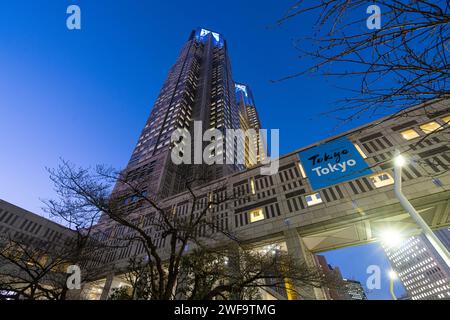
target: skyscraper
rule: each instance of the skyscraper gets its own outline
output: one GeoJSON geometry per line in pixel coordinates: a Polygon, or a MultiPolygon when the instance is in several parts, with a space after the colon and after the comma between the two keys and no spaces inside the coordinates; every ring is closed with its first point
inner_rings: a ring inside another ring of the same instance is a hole
{"type": "MultiPolygon", "coordinates": [[[[408,238],[398,246],[390,247],[383,245],[388,258],[394,270],[403,284],[412,300],[450,299],[450,270],[425,236],[420,235],[408,238]]],[[[450,249],[450,230],[446,228],[434,231],[448,249],[450,249]]]]}
{"type": "Polygon", "coordinates": [[[334,267],[329,264],[324,256],[320,255],[315,255],[315,260],[320,271],[329,279],[333,282],[335,287],[323,288],[323,291],[327,300],[367,300],[367,296],[364,289],[362,285],[359,281],[348,279],[344,279],[339,268],[335,266],[334,267]]]}
{"type": "MultiPolygon", "coordinates": [[[[221,34],[200,28],[193,31],[184,45],[176,62],[171,68],[149,117],[143,129],[127,166],[122,174],[129,181],[142,181],[142,191],[157,198],[163,198],[184,191],[186,177],[193,178],[201,176],[201,183],[220,178],[245,168],[244,156],[238,152],[238,146],[243,143],[239,138],[227,137],[226,129],[242,129],[242,118],[245,114],[240,113],[235,93],[235,83],[232,78],[231,65],[227,50],[227,43],[221,34]],[[191,157],[192,163],[177,165],[171,161],[171,153],[175,143],[170,139],[175,130],[183,130],[190,133],[192,140],[189,145],[182,137],[177,141],[178,156],[194,155],[194,146],[200,139],[201,149],[211,153],[210,157],[216,156],[223,157],[223,164],[206,165],[195,162],[195,156],[191,157]],[[215,150],[208,150],[208,141],[203,141],[201,136],[206,130],[216,129],[226,136],[221,143],[223,149],[219,151],[222,155],[214,154],[215,150]],[[201,127],[198,133],[199,122],[201,127]]],[[[256,111],[252,110],[250,127],[255,127],[256,111]]],[[[124,189],[119,182],[115,188],[114,193],[119,193],[124,189]]]]}

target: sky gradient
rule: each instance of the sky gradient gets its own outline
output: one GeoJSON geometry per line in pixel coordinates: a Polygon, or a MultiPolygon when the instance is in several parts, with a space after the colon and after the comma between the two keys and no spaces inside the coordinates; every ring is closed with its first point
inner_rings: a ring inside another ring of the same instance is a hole
{"type": "MultiPolygon", "coordinates": [[[[251,1],[145,1],[141,0],[93,1],[18,0],[0,1],[0,198],[39,214],[43,214],[40,199],[51,198],[54,194],[45,167],[56,167],[60,157],[82,166],[105,164],[118,168],[125,166],[167,74],[193,28],[202,27],[220,32],[227,40],[235,80],[251,85],[263,127],[269,129],[280,128],[280,153],[283,154],[372,120],[362,119],[344,126],[337,120],[321,114],[333,109],[336,100],[345,96],[347,92],[336,88],[337,83],[318,76],[304,76],[278,83],[270,82],[306,67],[308,62],[298,59],[298,52],[292,47],[292,39],[311,32],[312,17],[304,17],[274,28],[274,22],[286,12],[292,2],[283,0],[251,1]],[[69,31],[66,27],[66,9],[72,3],[81,7],[82,30],[69,31]]],[[[328,253],[329,263],[340,266],[345,277],[357,279],[365,283],[367,266],[374,263],[387,270],[388,265],[383,253],[377,243],[328,253]]],[[[388,282],[383,274],[382,289],[369,293],[370,298],[389,299],[388,282]]],[[[347,79],[340,79],[339,86],[345,85],[347,79]]]]}

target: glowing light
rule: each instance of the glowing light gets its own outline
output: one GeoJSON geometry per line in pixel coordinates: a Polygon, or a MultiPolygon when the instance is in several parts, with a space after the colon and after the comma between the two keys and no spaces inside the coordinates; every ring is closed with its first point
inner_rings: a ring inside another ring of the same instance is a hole
{"type": "Polygon", "coordinates": [[[208,30],[204,29],[201,29],[200,33],[200,37],[204,37],[208,35],[209,34],[211,34],[216,41],[219,42],[220,40],[220,35],[218,33],[212,32],[208,30]]]}
{"type": "Polygon", "coordinates": [[[388,275],[391,280],[395,280],[397,279],[397,275],[395,271],[394,270],[390,270],[388,273],[388,275]]]}
{"type": "Polygon", "coordinates": [[[400,167],[404,166],[406,162],[405,158],[401,155],[399,155],[395,157],[394,162],[395,166],[400,167]]]}
{"type": "Polygon", "coordinates": [[[396,231],[392,230],[386,230],[381,233],[381,240],[383,243],[384,244],[389,247],[395,247],[399,245],[402,241],[402,238],[400,233],[396,231]]]}

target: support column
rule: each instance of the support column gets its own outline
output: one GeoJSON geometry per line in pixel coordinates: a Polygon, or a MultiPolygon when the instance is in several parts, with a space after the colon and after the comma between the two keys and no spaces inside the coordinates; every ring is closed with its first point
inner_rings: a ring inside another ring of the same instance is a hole
{"type": "MultiPolygon", "coordinates": [[[[307,266],[312,267],[316,267],[314,256],[306,247],[303,241],[295,229],[290,229],[285,231],[284,230],[284,235],[288,253],[299,264],[306,263],[307,266]]],[[[288,281],[288,285],[295,285],[298,293],[299,291],[299,297],[294,294],[288,295],[292,299],[319,300],[325,299],[323,294],[322,289],[311,286],[300,285],[295,283],[291,283],[288,281]]]]}
{"type": "Polygon", "coordinates": [[[109,273],[106,278],[105,285],[104,285],[100,299],[101,300],[107,300],[107,299],[109,295],[113,280],[114,280],[114,273],[109,273]]]}

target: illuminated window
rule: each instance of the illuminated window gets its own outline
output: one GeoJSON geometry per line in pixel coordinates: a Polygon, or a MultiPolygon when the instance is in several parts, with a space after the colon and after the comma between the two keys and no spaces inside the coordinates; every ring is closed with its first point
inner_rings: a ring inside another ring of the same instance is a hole
{"type": "Polygon", "coordinates": [[[437,130],[441,128],[441,125],[434,121],[427,123],[420,126],[420,129],[426,134],[432,133],[432,132],[437,130]]]}
{"type": "Polygon", "coordinates": [[[362,150],[358,144],[354,144],[355,147],[360,154],[363,158],[364,159],[368,158],[367,157],[366,155],[362,150]]]}
{"type": "Polygon", "coordinates": [[[251,223],[259,221],[264,219],[263,209],[256,209],[250,212],[250,221],[251,223]]]}
{"type": "Polygon", "coordinates": [[[251,192],[252,194],[256,194],[256,192],[254,178],[251,178],[250,180],[250,184],[251,192]]]}
{"type": "Polygon", "coordinates": [[[383,173],[378,173],[374,175],[370,176],[370,179],[377,189],[378,188],[394,184],[394,180],[390,174],[386,172],[381,172],[383,173]]]}
{"type": "Polygon", "coordinates": [[[442,120],[449,125],[450,125],[450,114],[449,116],[443,117],[442,120]]]}
{"type": "Polygon", "coordinates": [[[419,135],[414,129],[410,129],[400,132],[402,136],[405,140],[411,140],[420,136],[419,135]]]}
{"type": "Polygon", "coordinates": [[[302,178],[306,178],[307,177],[303,167],[300,162],[298,162],[298,166],[302,176],[302,178]]]}
{"type": "Polygon", "coordinates": [[[317,193],[313,194],[305,196],[305,199],[309,207],[310,206],[311,206],[319,204],[323,202],[321,197],[320,194],[321,193],[317,193]]]}

